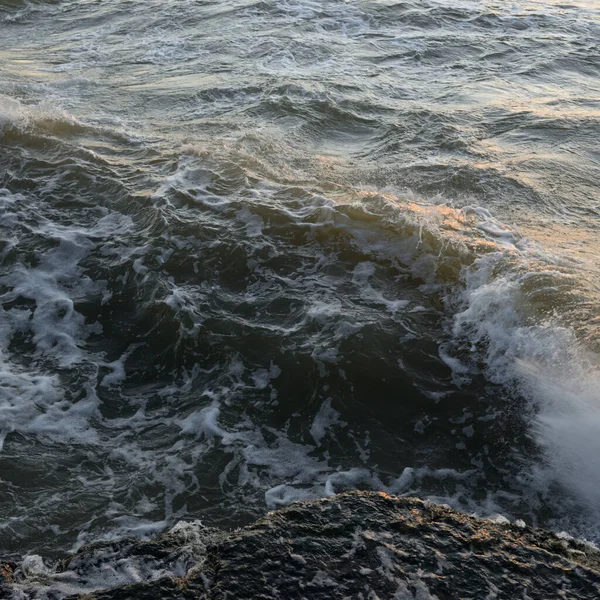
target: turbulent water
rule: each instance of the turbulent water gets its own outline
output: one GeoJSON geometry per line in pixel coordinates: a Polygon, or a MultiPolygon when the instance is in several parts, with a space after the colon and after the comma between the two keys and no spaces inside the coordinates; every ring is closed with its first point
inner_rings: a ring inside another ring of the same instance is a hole
{"type": "Polygon", "coordinates": [[[275,506],[357,488],[424,497],[484,516],[498,514],[596,541],[600,540],[600,302],[597,285],[600,254],[600,6],[596,0],[418,0],[108,0],[0,1],[0,555],[15,560],[36,553],[48,561],[93,540],[157,533],[182,519],[200,519],[211,525],[240,526],[275,506]]]}

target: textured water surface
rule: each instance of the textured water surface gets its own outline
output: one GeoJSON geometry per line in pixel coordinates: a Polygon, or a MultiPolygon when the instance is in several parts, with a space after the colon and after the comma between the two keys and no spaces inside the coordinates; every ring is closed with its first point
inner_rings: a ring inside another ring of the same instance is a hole
{"type": "Polygon", "coordinates": [[[93,540],[156,533],[187,517],[226,527],[243,525],[272,507],[358,488],[425,497],[482,515],[501,514],[597,541],[600,503],[600,412],[598,271],[600,218],[600,7],[597,2],[302,0],[274,1],[1,1],[0,6],[0,553],[7,558],[37,553],[48,559],[93,540]]]}

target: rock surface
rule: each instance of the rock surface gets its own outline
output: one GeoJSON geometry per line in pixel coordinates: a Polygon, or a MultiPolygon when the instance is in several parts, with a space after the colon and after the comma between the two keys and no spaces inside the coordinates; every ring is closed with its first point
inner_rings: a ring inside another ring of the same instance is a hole
{"type": "Polygon", "coordinates": [[[79,598],[89,600],[142,600],[197,599],[203,600],[280,599],[335,600],[345,598],[370,600],[381,599],[445,600],[450,599],[600,599],[600,552],[591,545],[516,524],[479,520],[453,510],[411,498],[398,498],[378,493],[354,492],[312,502],[295,504],[270,514],[248,527],[230,533],[206,529],[199,522],[183,524],[147,543],[130,540],[100,544],[84,548],[50,572],[40,565],[6,566],[0,581],[7,598],[79,598]]]}

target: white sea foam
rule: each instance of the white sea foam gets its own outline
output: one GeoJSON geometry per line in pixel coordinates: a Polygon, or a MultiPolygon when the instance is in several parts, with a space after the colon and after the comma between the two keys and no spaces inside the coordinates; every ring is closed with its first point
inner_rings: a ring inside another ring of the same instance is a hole
{"type": "Polygon", "coordinates": [[[327,398],[322,404],[310,428],[310,432],[312,437],[319,447],[328,430],[332,428],[335,425],[339,427],[346,424],[339,420],[340,413],[331,407],[332,398],[327,398]]]}
{"type": "Polygon", "coordinates": [[[24,104],[18,100],[2,94],[0,94],[0,132],[7,127],[15,127],[22,130],[35,123],[52,122],[60,122],[69,124],[73,124],[77,123],[76,118],[71,114],[48,101],[33,105],[28,105],[24,104]]]}
{"type": "MultiPolygon", "coordinates": [[[[83,386],[83,397],[74,404],[69,400],[56,369],[69,369],[88,360],[82,345],[91,333],[101,333],[98,323],[86,324],[83,316],[74,309],[74,302],[78,299],[103,292],[106,282],[92,280],[80,266],[80,262],[87,256],[98,240],[123,233],[131,228],[131,219],[113,213],[98,217],[97,223],[87,229],[60,226],[40,216],[35,224],[30,218],[29,232],[40,236],[53,244],[47,251],[38,251],[34,266],[17,262],[0,277],[4,290],[0,297],[0,301],[4,304],[25,299],[33,302],[35,308],[0,308],[0,336],[2,344],[0,370],[1,387],[0,396],[0,440],[12,431],[39,435],[62,441],[75,440],[93,443],[97,439],[95,431],[88,421],[97,412],[98,402],[93,381],[83,386]],[[17,334],[29,336],[46,368],[27,367],[14,361],[9,350],[10,340],[17,334]]],[[[10,222],[11,218],[22,219],[23,198],[1,191],[0,197],[6,210],[3,216],[3,224],[10,222]]],[[[97,372],[98,358],[93,358],[91,376],[97,372]]],[[[11,246],[18,247],[19,234],[14,233],[11,246]]]]}
{"type": "MultiPolygon", "coordinates": [[[[510,257],[503,250],[480,257],[465,273],[465,288],[461,293],[462,307],[454,317],[453,332],[454,339],[468,342],[462,348],[476,361],[484,359],[484,371],[489,379],[528,399],[532,435],[544,451],[544,462],[534,466],[533,476],[537,481],[533,487],[558,482],[593,514],[600,514],[600,418],[600,380],[598,357],[584,346],[571,327],[563,324],[558,313],[543,320],[530,317],[530,307],[525,289],[533,274],[538,272],[546,257],[540,254],[540,249],[524,243],[521,247],[509,246],[510,257]],[[504,267],[497,271],[507,260],[513,268],[504,267]]],[[[443,355],[445,362],[452,368],[456,378],[461,379],[476,367],[449,355],[443,355]]],[[[503,241],[511,241],[513,237],[502,233],[503,241]]],[[[493,227],[494,236],[505,229],[493,227]]],[[[557,261],[549,256],[550,265],[557,261]]]]}
{"type": "MultiPolygon", "coordinates": [[[[12,600],[19,600],[33,598],[44,600],[88,593],[104,589],[129,585],[139,582],[155,580],[165,576],[176,577],[183,577],[191,567],[201,562],[206,548],[206,542],[203,523],[196,521],[179,521],[168,532],[178,549],[166,562],[162,556],[156,557],[141,554],[135,551],[130,552],[132,544],[127,540],[114,547],[109,545],[99,546],[74,556],[65,570],[57,572],[46,565],[41,556],[32,554],[24,557],[16,574],[17,584],[12,587],[12,600]]],[[[157,523],[155,529],[146,533],[155,535],[165,528],[165,523],[157,523]]]]}

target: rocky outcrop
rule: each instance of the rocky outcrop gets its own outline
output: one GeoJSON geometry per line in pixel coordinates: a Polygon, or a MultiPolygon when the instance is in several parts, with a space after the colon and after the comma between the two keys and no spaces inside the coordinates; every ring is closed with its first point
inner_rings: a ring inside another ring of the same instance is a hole
{"type": "Polygon", "coordinates": [[[140,600],[199,599],[203,600],[280,599],[334,600],[346,598],[370,600],[379,599],[549,599],[555,598],[600,599],[600,552],[591,545],[512,523],[479,520],[453,510],[416,499],[392,497],[377,493],[354,492],[312,502],[295,504],[270,514],[248,527],[228,533],[205,528],[197,522],[184,524],[148,543],[128,540],[87,547],[62,563],[55,572],[45,572],[41,566],[27,574],[21,568],[4,572],[5,590],[22,598],[84,598],[88,600],[140,600]],[[96,587],[111,588],[83,593],[96,587]]]}

